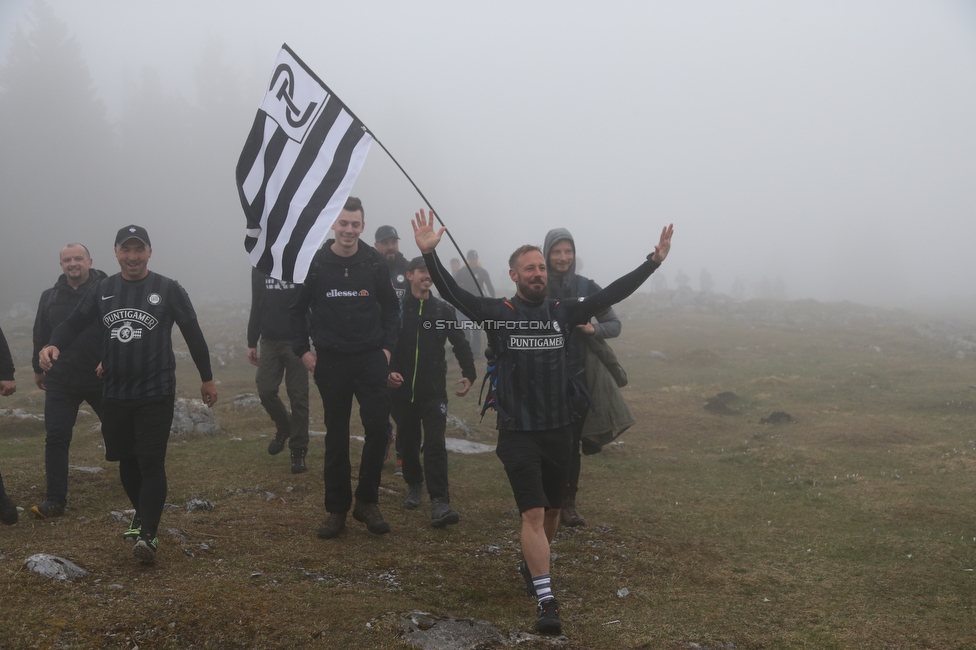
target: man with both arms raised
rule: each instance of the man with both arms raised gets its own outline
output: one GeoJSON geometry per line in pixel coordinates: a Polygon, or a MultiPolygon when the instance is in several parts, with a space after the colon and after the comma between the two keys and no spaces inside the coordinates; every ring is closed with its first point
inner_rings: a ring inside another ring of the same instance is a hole
{"type": "Polygon", "coordinates": [[[77,307],[52,333],[50,345],[41,350],[38,362],[47,373],[58,362],[61,352],[94,321],[101,321],[103,346],[102,367],[104,381],[102,408],[102,427],[106,460],[118,461],[121,483],[136,513],[123,537],[134,542],[133,555],[143,563],[154,563],[158,547],[157,531],[167,492],[165,458],[172,421],[176,390],[175,363],[171,333],[174,322],[179,326],[201,378],[201,396],[207,407],[216,403],[217,391],[212,377],[208,347],[187,294],[177,282],[147,269],[152,252],[150,238],[143,227],[132,225],[120,229],[115,240],[115,253],[122,272],[99,281],[84,297],[77,307]]]}
{"type": "Polygon", "coordinates": [[[572,415],[568,393],[569,381],[565,350],[566,333],[634,292],[665,259],[670,248],[673,226],[664,227],[659,243],[643,264],[593,295],[570,301],[547,299],[547,264],[538,246],[525,245],[516,250],[509,259],[510,276],[518,291],[512,299],[481,298],[461,289],[433,252],[446,228],[434,231],[432,213],[428,219],[421,209],[413,223],[416,242],[425,259],[432,278],[442,297],[477,322],[486,323],[490,344],[497,357],[497,416],[498,440],[496,451],[505,468],[522,518],[521,543],[525,560],[520,569],[527,586],[537,597],[536,631],[560,634],[559,605],[553,595],[549,571],[551,542],[558,527],[563,494],[567,484],[572,450],[572,415]]]}

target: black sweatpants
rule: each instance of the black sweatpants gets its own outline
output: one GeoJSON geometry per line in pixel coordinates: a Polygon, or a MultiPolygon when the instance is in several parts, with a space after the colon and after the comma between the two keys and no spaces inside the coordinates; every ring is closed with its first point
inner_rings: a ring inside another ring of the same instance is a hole
{"type": "Polygon", "coordinates": [[[393,417],[397,424],[397,437],[403,461],[403,477],[406,483],[411,485],[423,483],[426,475],[427,488],[431,499],[444,497],[449,499],[448,478],[448,463],[445,439],[447,404],[446,399],[441,398],[418,403],[414,402],[396,402],[393,408],[393,417]],[[423,452],[423,467],[420,458],[421,448],[423,452]]]}
{"type": "Polygon", "coordinates": [[[322,398],[326,421],[324,482],[326,510],[331,513],[346,513],[352,506],[351,465],[349,454],[349,422],[354,394],[359,404],[365,439],[360,465],[358,485],[355,494],[357,501],[368,504],[378,503],[378,491],[388,438],[390,402],[387,381],[389,366],[383,349],[357,353],[337,353],[329,351],[318,351],[314,378],[322,398]]]}

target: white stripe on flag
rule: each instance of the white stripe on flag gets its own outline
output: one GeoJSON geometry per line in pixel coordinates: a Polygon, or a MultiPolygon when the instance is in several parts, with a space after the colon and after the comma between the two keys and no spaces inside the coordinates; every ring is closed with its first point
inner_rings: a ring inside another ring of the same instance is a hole
{"type": "Polygon", "coordinates": [[[306,238],[306,243],[318,242],[315,246],[303,246],[296,259],[294,275],[296,283],[303,283],[307,274],[313,257],[317,250],[326,239],[346,200],[364,163],[372,142],[372,137],[367,133],[357,144],[353,152],[347,173],[333,196],[323,209],[322,214],[334,214],[333,219],[317,219],[306,238]]]}
{"type": "MultiPolygon", "coordinates": [[[[352,121],[352,117],[346,111],[342,111],[337,117],[311,167],[306,174],[289,205],[284,224],[276,240],[271,246],[272,255],[275,261],[275,271],[281,273],[279,265],[285,245],[290,241],[299,216],[333,164],[336,150],[352,121]]],[[[305,237],[306,244],[315,244],[316,250],[323,240],[316,242],[311,237],[305,237]]],[[[302,280],[294,279],[297,284],[305,278],[302,272],[302,280]]]]}

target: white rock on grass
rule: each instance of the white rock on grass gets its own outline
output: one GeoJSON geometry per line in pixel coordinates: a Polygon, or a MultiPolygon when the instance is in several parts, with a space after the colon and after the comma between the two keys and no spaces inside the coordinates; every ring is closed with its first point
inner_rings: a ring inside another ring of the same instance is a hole
{"type": "Polygon", "coordinates": [[[171,435],[184,436],[191,434],[200,434],[210,436],[220,433],[220,427],[216,417],[212,410],[205,405],[198,399],[191,399],[179,398],[175,401],[173,422],[171,428],[171,435]]]}
{"type": "Polygon", "coordinates": [[[237,407],[249,407],[260,406],[260,398],[256,395],[252,393],[242,393],[235,396],[232,403],[237,407]]]}
{"type": "Polygon", "coordinates": [[[41,553],[32,556],[25,560],[25,566],[32,572],[45,577],[60,581],[72,581],[77,578],[88,576],[88,571],[65,559],[47,554],[41,553]]]}

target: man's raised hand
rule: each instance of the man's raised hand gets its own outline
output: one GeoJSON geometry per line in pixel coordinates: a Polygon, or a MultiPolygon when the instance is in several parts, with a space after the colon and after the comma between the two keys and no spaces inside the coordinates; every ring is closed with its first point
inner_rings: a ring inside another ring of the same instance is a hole
{"type": "Polygon", "coordinates": [[[415,217],[411,222],[415,236],[415,241],[419,250],[424,254],[432,252],[440,241],[441,237],[446,230],[446,227],[441,227],[435,234],[434,229],[434,213],[431,211],[428,218],[423,208],[419,212],[415,213],[415,217]]]}
{"type": "Polygon", "coordinates": [[[666,258],[670,250],[671,244],[671,240],[673,233],[673,224],[663,227],[659,243],[654,246],[655,250],[652,256],[652,260],[658,263],[662,263],[666,258]]]}

